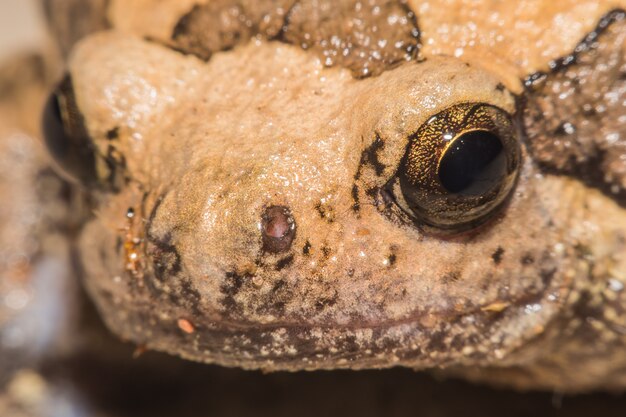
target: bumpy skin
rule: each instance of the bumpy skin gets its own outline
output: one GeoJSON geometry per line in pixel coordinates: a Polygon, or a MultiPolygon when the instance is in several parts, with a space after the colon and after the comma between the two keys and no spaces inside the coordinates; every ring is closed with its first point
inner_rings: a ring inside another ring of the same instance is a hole
{"type": "Polygon", "coordinates": [[[391,367],[444,368],[447,372],[518,387],[568,391],[626,387],[626,218],[624,194],[624,37],[626,22],[622,12],[606,13],[624,4],[612,2],[522,2],[476,18],[468,28],[447,13],[472,6],[471,1],[425,2],[343,2],[334,10],[325,2],[279,1],[280,11],[266,2],[203,1],[199,6],[173,1],[136,1],[131,7],[114,0],[101,7],[114,30],[89,36],[75,46],[68,65],[76,98],[95,152],[100,188],[93,191],[98,207],[79,240],[85,284],[110,329],[128,341],[198,361],[269,370],[391,367]],[[463,101],[495,105],[512,115],[518,125],[523,160],[516,187],[506,207],[494,214],[489,223],[462,235],[445,236],[413,222],[390,199],[385,187],[393,179],[411,137],[432,115],[463,101]],[[552,127],[566,121],[586,128],[571,142],[602,153],[603,159],[582,157],[580,164],[565,162],[552,127]],[[293,240],[283,248],[267,243],[267,208],[276,206],[293,224],[293,240]],[[506,48],[489,49],[516,21],[532,23],[533,45],[517,39],[506,48]],[[553,23],[569,28],[558,40],[550,38],[553,23]],[[576,110],[584,102],[596,109],[596,117],[576,110]],[[576,45],[589,33],[599,34],[582,47],[576,45]],[[564,91],[563,77],[578,87],[564,91]],[[555,61],[577,50],[574,59],[555,61]]]}

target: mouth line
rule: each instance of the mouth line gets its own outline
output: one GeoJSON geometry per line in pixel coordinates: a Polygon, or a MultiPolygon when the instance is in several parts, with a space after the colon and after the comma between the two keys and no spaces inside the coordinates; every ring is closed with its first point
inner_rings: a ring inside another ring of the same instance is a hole
{"type": "Polygon", "coordinates": [[[494,317],[504,313],[508,310],[525,306],[541,304],[547,297],[548,293],[558,293],[557,297],[551,303],[563,302],[566,297],[565,290],[568,285],[552,286],[553,282],[557,273],[549,275],[542,290],[530,293],[525,293],[520,296],[510,299],[494,299],[486,303],[461,310],[450,308],[438,310],[414,310],[403,318],[378,321],[372,320],[357,320],[344,324],[329,324],[322,320],[318,322],[303,320],[269,322],[265,323],[253,321],[218,318],[209,322],[209,327],[213,329],[220,329],[234,331],[269,331],[282,328],[298,329],[302,332],[313,329],[321,329],[346,330],[353,331],[391,328],[404,325],[417,325],[425,330],[430,330],[436,327],[440,323],[451,323],[472,315],[481,315],[485,317],[494,317]],[[427,317],[429,321],[436,321],[432,326],[422,324],[427,317]]]}

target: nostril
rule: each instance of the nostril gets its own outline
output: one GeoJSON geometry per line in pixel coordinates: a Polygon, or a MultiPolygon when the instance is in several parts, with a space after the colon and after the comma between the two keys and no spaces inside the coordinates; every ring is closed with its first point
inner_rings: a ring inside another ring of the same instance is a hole
{"type": "Polygon", "coordinates": [[[263,249],[268,252],[277,253],[285,251],[289,249],[295,236],[296,226],[293,216],[289,208],[284,206],[269,206],[264,212],[262,218],[262,227],[263,249]]]}

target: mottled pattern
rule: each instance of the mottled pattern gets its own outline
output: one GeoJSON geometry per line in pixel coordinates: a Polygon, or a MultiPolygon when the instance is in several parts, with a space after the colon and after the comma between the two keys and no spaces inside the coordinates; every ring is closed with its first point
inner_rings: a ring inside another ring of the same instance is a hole
{"type": "MultiPolygon", "coordinates": [[[[125,30],[91,35],[74,48],[68,67],[75,83],[76,100],[101,158],[112,145],[124,158],[128,182],[116,194],[91,190],[97,206],[77,241],[85,285],[107,325],[119,336],[142,346],[198,361],[252,369],[281,370],[390,367],[400,365],[417,369],[440,367],[474,378],[520,387],[570,391],[624,387],[624,306],[626,216],[622,207],[571,175],[543,175],[527,146],[522,146],[516,186],[503,209],[491,211],[488,222],[463,234],[444,236],[418,222],[406,222],[385,186],[395,177],[413,136],[430,118],[463,102],[482,103],[497,107],[513,118],[521,103],[522,81],[531,58],[541,58],[545,52],[534,40],[531,48],[491,48],[507,71],[493,71],[491,54],[463,55],[473,47],[507,40],[491,27],[510,32],[518,9],[502,2],[500,12],[465,22],[464,10],[493,7],[492,1],[460,0],[444,5],[424,0],[416,19],[402,2],[340,2],[310,1],[278,3],[201,1],[196,8],[162,0],[157,13],[162,16],[169,4],[172,39],[132,26],[132,15],[118,27],[119,14],[110,13],[112,26],[125,30]],[[417,58],[418,34],[415,22],[427,15],[431,35],[422,37],[432,54],[417,58]],[[282,206],[283,221],[270,226],[267,209],[282,206]],[[266,237],[290,238],[273,252],[266,237]],[[437,36],[454,33],[443,48],[437,36]],[[295,234],[283,234],[290,223],[295,234]],[[596,349],[590,340],[604,342],[596,349]]],[[[537,2],[531,21],[535,35],[547,28],[569,28],[546,38],[567,51],[589,30],[577,21],[597,20],[609,9],[606,2],[592,13],[576,7],[563,14],[554,2],[537,2]],[[549,16],[561,16],[556,27],[549,16]]],[[[150,9],[151,1],[143,1],[132,10],[150,9]]],[[[572,82],[592,80],[582,71],[572,82]]]]}
{"type": "Polygon", "coordinates": [[[401,1],[375,0],[351,0],[345,1],[325,0],[297,1],[288,17],[283,39],[291,44],[299,45],[306,50],[310,50],[320,56],[324,65],[328,67],[336,65],[349,68],[356,77],[376,75],[403,62],[417,58],[419,34],[415,14],[401,1]]]}
{"type": "Polygon", "coordinates": [[[619,10],[608,14],[600,22],[596,30],[589,34],[576,48],[572,54],[552,62],[550,72],[533,74],[526,81],[528,88],[524,113],[528,142],[533,155],[540,164],[550,172],[571,175],[614,196],[624,204],[626,198],[626,12],[619,10]]]}
{"type": "Polygon", "coordinates": [[[230,49],[236,45],[247,42],[255,35],[286,42],[316,53],[327,67],[338,65],[350,69],[356,78],[378,74],[403,62],[417,58],[419,33],[414,13],[401,1],[389,0],[344,0],[340,1],[322,0],[243,1],[225,0],[212,2],[196,7],[179,21],[173,33],[174,46],[181,51],[193,54],[206,60],[215,52],[230,49]]]}
{"type": "Polygon", "coordinates": [[[279,36],[282,32],[286,16],[296,0],[263,1],[247,0],[240,1],[226,0],[211,1],[204,5],[197,5],[187,14],[180,19],[174,30],[172,38],[177,48],[184,52],[191,53],[207,61],[213,53],[230,49],[239,44],[249,42],[252,37],[258,34],[271,39],[279,36]]]}

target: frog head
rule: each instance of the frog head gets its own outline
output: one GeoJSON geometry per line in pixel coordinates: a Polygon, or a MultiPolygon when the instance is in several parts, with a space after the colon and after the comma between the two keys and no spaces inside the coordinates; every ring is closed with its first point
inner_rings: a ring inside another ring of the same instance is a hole
{"type": "MultiPolygon", "coordinates": [[[[594,280],[608,280],[606,269],[593,269],[591,261],[623,270],[625,265],[612,254],[624,251],[626,227],[623,163],[571,159],[573,146],[555,148],[554,122],[568,131],[556,102],[564,78],[576,65],[511,81],[486,65],[440,54],[385,61],[381,69],[369,60],[328,65],[319,55],[270,36],[239,44],[226,51],[197,52],[205,41],[194,32],[200,8],[181,19],[171,44],[111,31],[90,36],[77,45],[69,62],[69,75],[51,104],[48,140],[61,165],[89,188],[95,202],[94,217],[84,228],[79,243],[86,286],[109,327],[123,338],[194,360],[265,370],[342,368],[518,365],[539,356],[547,343],[563,336],[556,330],[580,299],[580,288],[594,280]],[[614,176],[598,183],[591,182],[597,169],[614,176]]],[[[607,38],[623,39],[624,29],[616,23],[607,38]]],[[[579,142],[591,150],[601,146],[582,135],[579,142]]],[[[584,52],[604,57],[601,47],[584,52]]]]}

